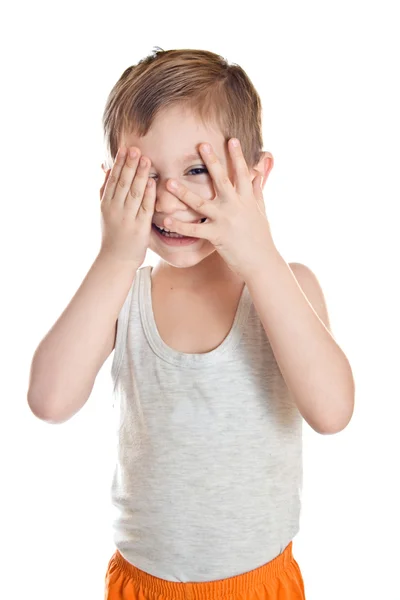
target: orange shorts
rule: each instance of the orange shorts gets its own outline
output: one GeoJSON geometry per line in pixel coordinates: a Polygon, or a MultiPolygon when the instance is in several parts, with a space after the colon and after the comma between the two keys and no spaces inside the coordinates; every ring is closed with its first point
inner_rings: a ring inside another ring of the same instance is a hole
{"type": "Polygon", "coordinates": [[[283,552],[273,560],[254,570],[229,578],[206,582],[174,582],[158,578],[140,570],[125,560],[117,549],[109,562],[105,579],[106,585],[105,600],[239,600],[256,600],[305,600],[304,584],[299,566],[292,554],[292,541],[283,552]]]}

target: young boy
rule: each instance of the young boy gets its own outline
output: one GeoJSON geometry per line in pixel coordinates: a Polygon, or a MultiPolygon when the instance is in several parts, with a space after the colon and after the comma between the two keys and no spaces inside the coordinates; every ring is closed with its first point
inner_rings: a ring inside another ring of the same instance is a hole
{"type": "Polygon", "coordinates": [[[323,294],[314,273],[301,263],[287,264],[274,244],[265,211],[262,190],[273,164],[272,154],[262,151],[260,98],[243,69],[210,52],[191,50],[158,51],[125,71],[109,95],[103,117],[109,156],[105,181],[101,189],[102,247],[76,295],[34,353],[27,401],[35,415],[50,422],[63,422],[77,412],[88,399],[99,369],[115,347],[112,368],[115,405],[118,411],[118,458],[112,483],[115,551],[107,567],[105,599],[179,599],[207,600],[241,596],[266,600],[305,599],[302,575],[292,552],[292,539],[298,533],[302,479],[302,418],[319,434],[337,433],[350,422],[354,404],[354,382],[348,360],[331,335],[323,294]],[[141,267],[148,247],[161,257],[157,266],[141,267]]]}

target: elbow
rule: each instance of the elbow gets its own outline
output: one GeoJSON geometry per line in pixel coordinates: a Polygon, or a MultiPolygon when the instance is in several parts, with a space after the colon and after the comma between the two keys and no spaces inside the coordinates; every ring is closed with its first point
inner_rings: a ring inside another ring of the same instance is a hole
{"type": "Polygon", "coordinates": [[[347,427],[351,420],[354,410],[354,397],[338,414],[328,419],[325,419],[316,426],[315,424],[311,425],[316,432],[322,435],[332,435],[338,433],[342,431],[347,427]]]}
{"type": "Polygon", "coordinates": [[[348,420],[347,422],[333,425],[331,423],[327,426],[318,428],[318,429],[314,428],[316,432],[322,435],[332,435],[340,432],[344,430],[347,426],[349,422],[348,420]]]}
{"type": "Polygon", "coordinates": [[[27,398],[27,402],[30,409],[34,416],[40,420],[50,424],[60,424],[68,420],[70,418],[64,414],[62,414],[52,402],[43,401],[43,397],[40,400],[36,397],[34,397],[28,393],[27,398]]]}

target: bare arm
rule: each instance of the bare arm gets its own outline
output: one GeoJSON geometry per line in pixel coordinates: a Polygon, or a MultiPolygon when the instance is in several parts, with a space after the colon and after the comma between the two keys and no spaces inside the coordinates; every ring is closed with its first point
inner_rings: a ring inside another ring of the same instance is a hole
{"type": "Polygon", "coordinates": [[[317,278],[309,268],[299,263],[288,264],[277,250],[275,246],[271,246],[267,255],[261,255],[259,266],[247,277],[246,281],[256,309],[258,313],[287,386],[302,416],[318,434],[333,434],[343,430],[351,419],[353,413],[355,389],[353,374],[348,359],[331,334],[328,314],[323,293],[317,278]]]}
{"type": "Polygon", "coordinates": [[[138,267],[129,261],[119,261],[108,255],[100,252],[70,303],[36,349],[31,364],[28,398],[28,403],[32,411],[38,418],[53,423],[60,423],[67,420],[80,410],[89,397],[99,370],[114,348],[115,342],[117,318],[129,291],[138,267]]]}
{"type": "Polygon", "coordinates": [[[148,177],[151,161],[142,156],[144,163],[139,164],[140,151],[137,147],[127,148],[123,145],[118,150],[112,169],[107,171],[105,181],[100,191],[102,230],[102,242],[100,251],[80,287],[62,314],[35,350],[31,365],[27,404],[38,418],[53,423],[60,423],[67,420],[80,410],[89,397],[99,370],[115,346],[117,319],[134,279],[137,270],[143,262],[150,241],[151,227],[156,195],[154,181],[148,177]]]}

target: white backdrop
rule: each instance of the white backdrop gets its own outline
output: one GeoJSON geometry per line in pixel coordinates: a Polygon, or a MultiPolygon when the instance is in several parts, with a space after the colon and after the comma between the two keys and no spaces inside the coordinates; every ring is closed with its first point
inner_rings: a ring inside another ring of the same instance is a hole
{"type": "MultiPolygon", "coordinates": [[[[3,10],[1,115],[2,119],[1,269],[2,273],[1,399],[0,442],[2,486],[0,518],[1,596],[8,599],[81,600],[102,598],[106,568],[113,551],[109,489],[113,464],[110,357],[101,369],[88,403],[73,419],[59,426],[40,422],[29,410],[26,399],[30,364],[35,348],[70,301],[96,256],[101,242],[99,189],[103,182],[103,138],[101,116],[108,93],[123,71],[159,46],[163,48],[199,48],[216,52],[246,69],[263,100],[265,149],[272,153],[276,162],[265,187],[266,207],[276,245],[287,262],[303,262],[315,272],[324,291],[335,338],[349,358],[356,381],[356,405],[352,422],[342,433],[322,437],[304,423],[304,478],[301,529],[292,546],[304,577],[307,600],[400,599],[399,581],[397,577],[399,522],[399,405],[398,226],[400,145],[399,36],[394,2],[345,1],[262,1],[235,5],[229,2],[170,2],[143,4],[136,2],[81,3],[20,2],[3,10]]],[[[145,263],[155,264],[157,257],[149,253],[145,263]]]]}

